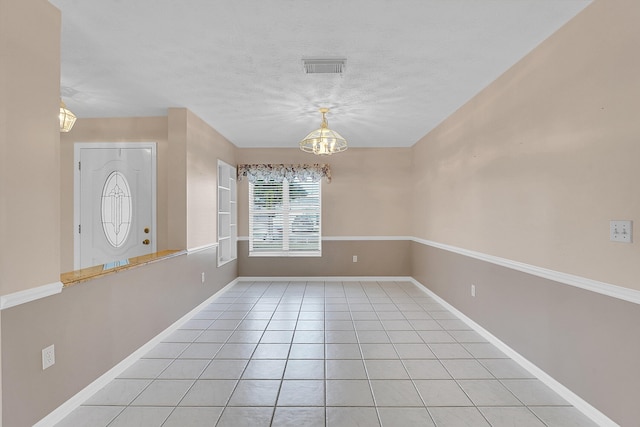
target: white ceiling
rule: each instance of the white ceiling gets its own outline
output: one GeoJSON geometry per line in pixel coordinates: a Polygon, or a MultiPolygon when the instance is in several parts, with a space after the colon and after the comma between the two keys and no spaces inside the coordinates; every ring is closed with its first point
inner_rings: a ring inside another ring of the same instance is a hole
{"type": "Polygon", "coordinates": [[[329,126],[342,134],[352,147],[406,147],[412,145],[589,4],[590,0],[125,0],[49,0],[62,11],[62,61],[61,94],[68,107],[80,117],[165,116],[169,107],[187,107],[239,147],[292,147],[320,123],[319,107],[330,107],[329,126]],[[347,57],[346,72],[342,75],[305,75],[301,61],[305,57],[347,57]]]}

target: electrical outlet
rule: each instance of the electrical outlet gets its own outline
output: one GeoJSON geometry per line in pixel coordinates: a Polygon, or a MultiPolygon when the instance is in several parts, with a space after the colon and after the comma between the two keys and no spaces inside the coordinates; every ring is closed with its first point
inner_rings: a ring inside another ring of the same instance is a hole
{"type": "Polygon", "coordinates": [[[201,277],[201,281],[203,285],[205,282],[205,272],[202,272],[201,277]]]}
{"type": "Polygon", "coordinates": [[[42,369],[44,370],[55,364],[55,352],[54,345],[52,345],[42,350],[42,369]]]}
{"type": "Polygon", "coordinates": [[[474,284],[472,284],[471,287],[471,296],[474,297],[476,296],[476,288],[474,284]]]}
{"type": "Polygon", "coordinates": [[[629,243],[633,242],[632,241],[632,221],[628,220],[611,220],[610,223],[610,241],[629,243]]]}
{"type": "Polygon", "coordinates": [[[354,263],[358,262],[358,258],[357,255],[353,255],[353,261],[354,263]]]}

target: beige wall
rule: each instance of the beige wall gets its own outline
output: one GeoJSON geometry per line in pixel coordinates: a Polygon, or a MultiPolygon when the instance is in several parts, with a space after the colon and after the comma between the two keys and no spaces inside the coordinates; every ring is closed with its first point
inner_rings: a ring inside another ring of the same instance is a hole
{"type": "Polygon", "coordinates": [[[214,129],[194,114],[188,110],[187,115],[187,237],[187,248],[194,248],[217,242],[217,160],[222,160],[231,165],[235,165],[235,157],[236,147],[227,140],[214,129]]]}
{"type": "MultiPolygon", "coordinates": [[[[60,281],[60,238],[59,151],[60,41],[61,18],[59,11],[45,0],[0,0],[0,270],[0,296],[60,281]],[[34,260],[39,260],[38,268],[34,268],[34,260]]],[[[4,387],[5,346],[1,345],[3,370],[0,376],[0,401],[13,391],[4,387]]],[[[0,403],[0,426],[5,412],[0,403]]],[[[0,321],[3,336],[6,326],[0,321]]]]}
{"type": "Polygon", "coordinates": [[[168,172],[170,159],[167,123],[167,117],[147,117],[145,118],[102,118],[98,119],[82,118],[78,120],[71,132],[61,134],[60,172],[61,216],[60,230],[61,236],[61,271],[66,272],[74,270],[74,231],[73,227],[74,219],[74,143],[113,142],[157,142],[157,250],[173,249],[168,243],[169,225],[167,211],[169,190],[168,181],[168,172]]]}
{"type": "Polygon", "coordinates": [[[169,108],[168,113],[168,136],[170,143],[167,175],[168,179],[168,196],[167,217],[171,226],[168,232],[168,243],[170,248],[183,249],[187,248],[187,144],[188,110],[183,108],[169,108]]]}
{"type": "Polygon", "coordinates": [[[59,199],[59,129],[58,118],[60,95],[60,12],[45,1],[33,1],[1,0],[0,5],[0,100],[0,250],[0,296],[59,281],[60,266],[59,199]],[[33,268],[33,261],[38,259],[38,268],[33,268]]]}
{"type": "MultiPolygon", "coordinates": [[[[411,149],[375,148],[363,149],[351,148],[344,152],[333,156],[319,157],[303,152],[295,147],[272,149],[237,149],[237,163],[283,163],[288,164],[311,163],[327,163],[331,166],[332,182],[322,181],[322,234],[326,237],[410,236],[411,172],[411,149]]],[[[248,257],[248,241],[241,241],[238,246],[239,276],[405,276],[409,274],[409,242],[384,240],[349,240],[327,241],[323,243],[322,257],[297,257],[293,258],[265,257],[248,257]],[[354,255],[358,255],[358,263],[352,261],[354,255]]],[[[248,182],[244,180],[238,184],[238,206],[239,236],[248,236],[248,182]]]]}
{"type": "MultiPolygon", "coordinates": [[[[640,58],[636,53],[640,40],[637,19],[640,14],[640,3],[630,0],[596,1],[421,140],[413,148],[414,211],[412,236],[640,290],[640,245],[609,242],[609,220],[619,219],[640,220],[640,202],[635,185],[640,178],[638,137],[640,124],[635,116],[640,109],[640,58]]],[[[620,425],[635,425],[640,416],[635,400],[640,372],[637,368],[638,341],[633,339],[640,314],[638,305],[413,242],[412,251],[412,276],[620,425]],[[469,285],[476,284],[477,297],[472,299],[469,285]]]]}
{"type": "Polygon", "coordinates": [[[414,216],[412,234],[418,237],[580,276],[640,290],[640,233],[640,200],[636,186],[640,179],[639,159],[640,109],[640,58],[637,54],[640,38],[637,21],[640,11],[640,3],[634,0],[596,1],[414,146],[414,216]],[[635,244],[609,242],[609,220],[627,219],[636,221],[635,244]]]}
{"type": "MultiPolygon", "coordinates": [[[[329,163],[333,178],[331,183],[322,182],[322,232],[324,236],[410,236],[411,171],[411,149],[371,148],[365,149],[351,148],[342,153],[325,157],[319,157],[303,152],[297,148],[285,149],[238,149],[237,156],[238,163],[329,163]]],[[[248,186],[246,180],[238,184],[239,236],[248,236],[248,186]]]]}
{"type": "Polygon", "coordinates": [[[168,171],[169,203],[167,207],[170,226],[169,235],[169,244],[171,248],[193,248],[216,243],[217,239],[217,164],[218,158],[234,166],[236,147],[192,112],[184,108],[169,108],[168,113],[169,154],[168,171]]]}

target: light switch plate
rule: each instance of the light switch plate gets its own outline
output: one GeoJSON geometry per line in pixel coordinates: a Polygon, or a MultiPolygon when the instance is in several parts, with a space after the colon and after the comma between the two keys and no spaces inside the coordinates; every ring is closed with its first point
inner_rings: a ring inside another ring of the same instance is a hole
{"type": "Polygon", "coordinates": [[[610,240],[616,242],[632,243],[632,221],[628,220],[611,220],[610,223],[610,240]]]}

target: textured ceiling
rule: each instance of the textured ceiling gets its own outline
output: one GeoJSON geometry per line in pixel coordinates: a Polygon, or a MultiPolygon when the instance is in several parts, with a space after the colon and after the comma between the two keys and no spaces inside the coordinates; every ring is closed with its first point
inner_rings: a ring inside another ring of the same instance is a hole
{"type": "Polygon", "coordinates": [[[61,94],[68,107],[80,117],[165,116],[169,107],[187,107],[239,147],[291,147],[320,124],[319,107],[330,107],[329,125],[343,135],[352,147],[406,147],[412,145],[589,4],[589,0],[187,0],[49,0],[62,11],[62,55],[61,94]],[[301,60],[310,57],[347,57],[346,72],[342,75],[306,75],[301,60]]]}

